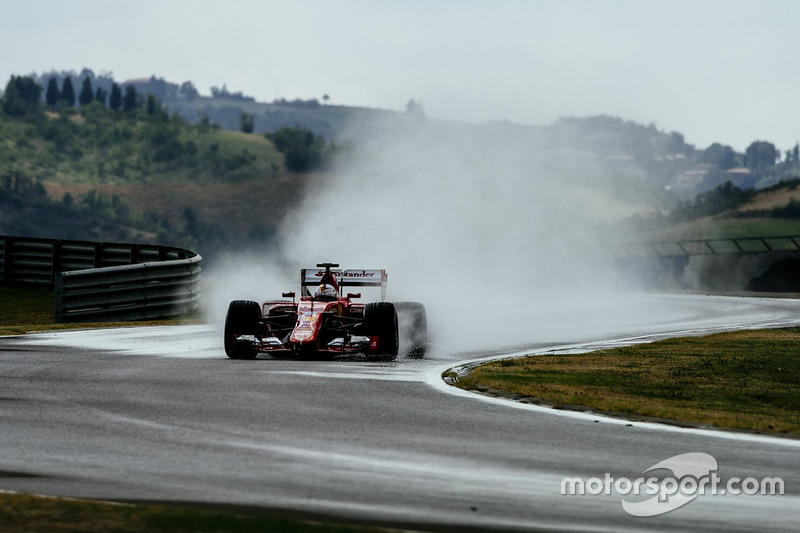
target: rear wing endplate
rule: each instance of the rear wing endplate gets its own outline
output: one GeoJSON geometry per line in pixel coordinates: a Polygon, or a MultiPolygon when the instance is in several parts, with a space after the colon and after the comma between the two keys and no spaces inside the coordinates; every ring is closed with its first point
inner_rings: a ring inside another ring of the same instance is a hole
{"type": "MultiPolygon", "coordinates": [[[[387,285],[387,274],[385,270],[346,269],[348,270],[330,269],[331,273],[333,274],[340,289],[347,287],[381,287],[381,301],[385,300],[386,289],[387,285]]],[[[322,277],[326,271],[324,268],[310,268],[301,270],[301,294],[305,296],[312,295],[307,287],[318,286],[322,277]]]]}

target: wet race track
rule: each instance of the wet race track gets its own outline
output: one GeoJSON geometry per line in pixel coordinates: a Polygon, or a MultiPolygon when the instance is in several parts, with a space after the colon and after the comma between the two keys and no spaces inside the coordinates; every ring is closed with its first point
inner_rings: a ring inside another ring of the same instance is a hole
{"type": "MultiPolygon", "coordinates": [[[[463,363],[498,354],[455,352],[436,345],[424,360],[401,357],[392,363],[361,361],[228,360],[224,355],[219,329],[211,325],[58,332],[0,339],[0,489],[44,494],[119,500],[175,501],[258,509],[291,514],[433,530],[690,530],[795,531],[800,520],[800,441],[636,422],[556,410],[461,392],[442,383],[441,372],[463,363]],[[785,485],[785,495],[702,495],[669,513],[635,518],[623,509],[621,494],[561,495],[563,478],[641,478],[652,465],[685,453],[705,453],[716,459],[720,479],[781,477],[785,485]]],[[[589,333],[578,328],[533,346],[510,348],[505,352],[591,348],[746,327],[800,324],[800,302],[789,300],[683,296],[648,296],[662,299],[674,312],[631,327],[621,324],[589,333]]]]}

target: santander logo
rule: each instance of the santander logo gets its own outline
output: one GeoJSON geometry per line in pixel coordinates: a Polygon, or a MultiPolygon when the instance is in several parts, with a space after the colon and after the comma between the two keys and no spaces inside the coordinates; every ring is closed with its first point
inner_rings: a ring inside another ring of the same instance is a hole
{"type": "MultiPolygon", "coordinates": [[[[377,271],[373,271],[361,270],[359,271],[349,270],[338,272],[332,272],[335,277],[340,278],[373,278],[377,275],[377,271]]],[[[321,278],[325,273],[325,271],[319,271],[314,275],[318,278],[321,278]]]]}

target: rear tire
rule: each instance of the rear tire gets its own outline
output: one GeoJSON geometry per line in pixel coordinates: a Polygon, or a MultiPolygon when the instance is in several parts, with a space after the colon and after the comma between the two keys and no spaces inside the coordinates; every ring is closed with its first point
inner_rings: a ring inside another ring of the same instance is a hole
{"type": "Polygon", "coordinates": [[[400,336],[404,342],[408,340],[408,347],[406,353],[407,357],[420,358],[425,356],[427,349],[428,340],[427,317],[425,308],[423,304],[418,302],[395,302],[394,305],[397,311],[398,317],[400,336]]]}
{"type": "Polygon", "coordinates": [[[398,322],[397,312],[394,305],[389,302],[375,302],[366,304],[364,311],[364,319],[362,327],[364,334],[371,337],[376,336],[379,338],[377,350],[370,352],[381,358],[392,360],[397,357],[399,350],[399,345],[398,322]]]}
{"type": "Polygon", "coordinates": [[[236,335],[257,335],[260,329],[261,313],[261,307],[256,301],[236,300],[230,303],[226,318],[224,330],[224,345],[227,356],[232,359],[253,359],[258,355],[256,349],[241,342],[236,342],[236,335]]]}

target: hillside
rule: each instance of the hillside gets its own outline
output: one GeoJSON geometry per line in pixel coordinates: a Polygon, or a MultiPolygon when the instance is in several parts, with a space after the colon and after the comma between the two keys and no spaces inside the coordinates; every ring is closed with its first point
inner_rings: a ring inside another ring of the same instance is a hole
{"type": "Polygon", "coordinates": [[[729,201],[726,206],[724,202],[707,215],[700,210],[687,215],[688,207],[714,203],[710,200],[712,196],[720,195],[723,187],[701,195],[671,212],[634,217],[635,224],[644,229],[643,235],[646,240],[656,241],[781,236],[800,236],[800,182],[795,180],[782,183],[761,191],[739,191],[736,199],[729,201]]]}
{"type": "MultiPolygon", "coordinates": [[[[115,83],[122,89],[131,87],[141,96],[152,94],[172,113],[177,113],[193,125],[205,120],[230,130],[239,130],[241,113],[251,114],[254,119],[254,133],[263,133],[277,130],[282,126],[299,126],[330,139],[338,139],[344,136],[350,137],[359,133],[350,127],[360,121],[391,120],[402,114],[394,111],[362,107],[331,105],[326,102],[322,104],[317,100],[290,100],[281,99],[270,103],[260,102],[239,92],[228,91],[226,87],[211,87],[211,96],[201,95],[190,80],[179,85],[156,76],[120,81],[107,74],[95,74],[91,69],[85,68],[78,73],[74,71],[53,71],[32,76],[41,87],[47,87],[51,80],[55,80],[58,87],[63,87],[66,79],[70,79],[73,87],[80,87],[84,79],[89,81],[93,90],[101,90],[106,96],[110,94],[115,83]]],[[[72,104],[78,105],[76,94],[72,104]]]]}
{"type": "Polygon", "coordinates": [[[467,172],[480,168],[487,187],[503,181],[502,168],[534,178],[544,187],[557,183],[578,204],[590,206],[596,220],[622,220],[630,216],[633,227],[648,229],[648,238],[676,238],[794,232],[799,192],[777,186],[756,194],[751,189],[800,178],[797,146],[783,160],[770,143],[755,142],[744,155],[716,143],[703,151],[685,142],[683,135],[613,117],[565,117],[548,126],[528,126],[505,122],[474,124],[437,121],[412,108],[405,112],[337,106],[308,101],[261,103],[242,95],[219,90],[211,97],[200,96],[188,82],[179,87],[153,77],[124,86],[132,96],[129,110],[113,109],[102,88],[116,83],[86,71],[86,79],[97,83],[97,97],[89,103],[45,102],[41,85],[28,78],[12,78],[0,102],[0,233],[55,238],[160,242],[196,249],[205,255],[229,247],[271,245],[284,217],[302,201],[306,189],[332,177],[325,167],[290,171],[295,154],[286,150],[287,139],[302,140],[330,162],[335,155],[352,156],[404,145],[407,139],[430,137],[436,146],[423,146],[429,153],[402,154],[435,175],[438,165],[473,161],[467,172]],[[438,156],[442,148],[460,161],[441,161],[438,156]],[[243,119],[251,118],[251,128],[243,128],[243,119]]]}
{"type": "MultiPolygon", "coordinates": [[[[22,120],[0,115],[0,206],[0,233],[78,239],[153,241],[197,248],[202,251],[271,240],[286,213],[300,202],[306,186],[324,178],[324,173],[296,173],[286,170],[284,156],[266,136],[226,130],[205,120],[193,125],[175,114],[152,117],[143,112],[133,116],[112,112],[96,104],[77,110],[47,111],[33,119],[22,120]]],[[[540,166],[551,169],[553,179],[568,182],[576,198],[592,199],[617,219],[634,214],[676,209],[678,198],[668,190],[670,183],[697,166],[698,151],[682,142],[682,137],[608,116],[583,119],[564,119],[545,129],[495,123],[477,126],[428,123],[428,127],[462,131],[475,146],[495,146],[498,139],[511,139],[530,150],[540,166]]],[[[800,192],[789,188],[765,191],[741,208],[685,221],[656,221],[657,231],[647,233],[650,238],[687,238],[726,235],[783,234],[800,230],[800,225],[764,212],[800,196],[800,192]],[[757,210],[746,217],[736,213],[757,210]]],[[[364,131],[390,125],[404,135],[416,128],[402,116],[392,122],[384,117],[380,127],[376,121],[364,123],[364,131]]]]}
{"type": "MultiPolygon", "coordinates": [[[[742,177],[738,174],[726,174],[727,169],[709,160],[704,151],[687,144],[681,133],[660,131],[653,125],[645,126],[613,117],[603,116],[579,118],[565,117],[548,126],[519,125],[507,122],[491,122],[483,124],[451,123],[426,118],[420,106],[409,102],[405,112],[333,105],[315,100],[277,100],[271,103],[260,102],[239,92],[231,92],[225,87],[211,87],[211,97],[201,95],[189,81],[180,85],[155,76],[125,82],[123,86],[135,88],[138,94],[154,94],[171,113],[177,113],[192,125],[204,120],[219,124],[223,129],[238,130],[242,114],[251,116],[255,133],[274,131],[282,126],[299,126],[330,139],[361,145],[390,130],[402,131],[411,123],[423,120],[430,126],[438,124],[450,134],[452,127],[480,138],[506,138],[519,137],[528,143],[526,149],[547,153],[555,166],[585,175],[591,174],[614,175],[617,182],[625,183],[633,196],[641,196],[641,188],[660,205],[670,200],[663,195],[663,188],[672,191],[665,196],[687,197],[716,187],[727,179],[736,180],[742,177]]],[[[60,81],[71,75],[74,84],[80,79],[91,79],[96,86],[108,87],[112,80],[94,76],[92,71],[85,69],[78,75],[67,72],[44,74],[37,78],[42,85],[55,75],[60,81]]]]}
{"type": "Polygon", "coordinates": [[[285,169],[284,157],[264,135],[227,131],[209,124],[189,125],[177,115],[167,118],[165,114],[130,116],[112,112],[96,103],[80,110],[48,111],[22,120],[0,115],[0,233],[78,239],[155,240],[203,247],[241,238],[270,239],[285,212],[300,198],[304,185],[314,175],[293,173],[285,169]]]}
{"type": "Polygon", "coordinates": [[[792,202],[800,202],[800,191],[797,180],[796,181],[786,182],[781,186],[774,187],[765,190],[760,193],[750,202],[742,206],[738,211],[744,214],[751,214],[755,215],[766,211],[770,211],[784,207],[788,205],[792,202]]]}
{"type": "Polygon", "coordinates": [[[351,127],[362,120],[373,121],[384,119],[391,120],[401,113],[385,110],[354,107],[286,102],[282,103],[265,103],[232,98],[199,96],[190,100],[181,98],[166,99],[163,103],[171,111],[179,114],[191,123],[198,122],[204,117],[226,129],[237,130],[240,126],[239,120],[242,113],[252,114],[254,118],[254,133],[262,133],[276,130],[283,126],[299,126],[310,130],[319,135],[333,139],[351,138],[358,133],[351,127]]]}

